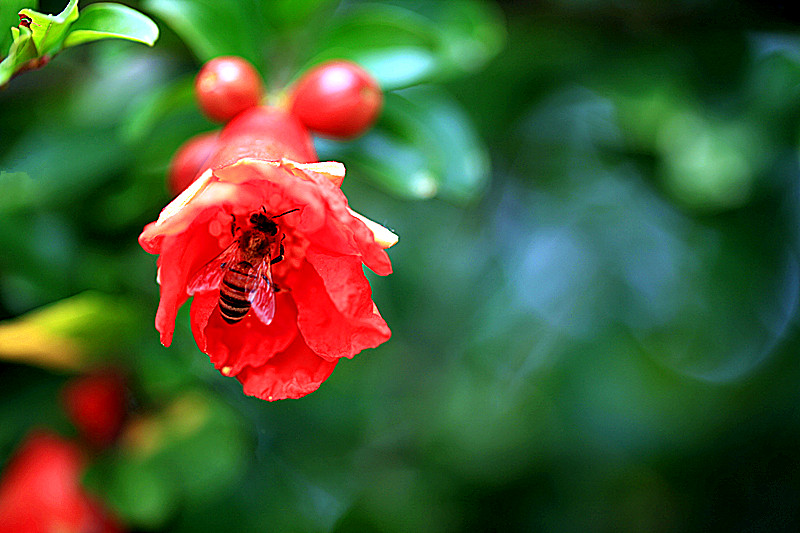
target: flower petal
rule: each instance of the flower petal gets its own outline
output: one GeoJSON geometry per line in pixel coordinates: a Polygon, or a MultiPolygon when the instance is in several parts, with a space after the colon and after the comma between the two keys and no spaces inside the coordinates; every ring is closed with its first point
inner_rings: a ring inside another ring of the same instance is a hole
{"type": "Polygon", "coordinates": [[[338,311],[346,316],[358,316],[371,309],[372,304],[371,295],[371,288],[364,274],[361,260],[353,256],[334,256],[314,248],[309,248],[306,252],[306,258],[308,262],[314,269],[324,284],[327,294],[338,311]]]}
{"type": "Polygon", "coordinates": [[[303,337],[310,348],[321,357],[331,360],[342,357],[351,358],[364,349],[376,347],[390,338],[391,332],[371,300],[371,289],[362,269],[359,276],[355,274],[354,269],[361,270],[360,261],[350,257],[339,257],[342,267],[319,267],[328,275],[343,275],[343,280],[333,276],[324,281],[309,262],[305,262],[297,271],[292,273],[293,279],[288,280],[298,309],[298,326],[303,337]],[[354,304],[345,314],[339,310],[331,295],[339,305],[354,304]]]}
{"type": "Polygon", "coordinates": [[[363,219],[349,209],[346,197],[334,183],[317,172],[303,172],[300,165],[285,161],[279,162],[243,159],[234,164],[216,170],[215,175],[220,181],[230,184],[250,184],[264,192],[265,204],[270,205],[269,198],[276,194],[283,197],[283,210],[302,207],[301,219],[296,229],[310,240],[328,248],[332,252],[348,255],[361,255],[366,265],[379,275],[391,274],[391,262],[382,248],[386,247],[376,241],[374,230],[367,226],[363,219]]]}
{"type": "Polygon", "coordinates": [[[209,356],[214,366],[228,376],[235,375],[247,366],[259,366],[265,363],[277,353],[286,349],[298,334],[295,304],[287,293],[276,293],[276,313],[272,322],[268,325],[263,324],[251,311],[237,324],[229,324],[224,321],[217,310],[219,291],[209,291],[195,295],[191,308],[190,317],[193,334],[200,349],[209,356]]]}
{"type": "Polygon", "coordinates": [[[160,290],[161,296],[155,322],[156,328],[161,334],[161,341],[164,346],[170,346],[178,308],[188,299],[186,288],[192,275],[221,251],[219,239],[208,231],[208,221],[182,234],[166,236],[163,241],[162,251],[158,259],[158,270],[160,281],[160,290]]]}
{"type": "Polygon", "coordinates": [[[397,243],[399,239],[397,235],[387,228],[370,219],[367,218],[349,208],[350,214],[365,224],[373,234],[375,241],[381,248],[385,249],[391,247],[397,243]]]}
{"type": "MultiPolygon", "coordinates": [[[[341,187],[345,174],[345,168],[342,163],[334,161],[307,163],[298,163],[289,159],[283,158],[280,162],[281,166],[290,170],[295,168],[305,174],[315,173],[328,180],[338,187],[341,187]]],[[[299,172],[297,175],[302,176],[299,172]]]]}
{"type": "Polygon", "coordinates": [[[296,399],[306,395],[318,389],[321,383],[329,377],[336,365],[336,361],[328,361],[317,356],[305,343],[299,335],[287,349],[268,360],[266,364],[255,367],[245,367],[236,377],[243,385],[243,390],[245,394],[258,397],[270,401],[292,398],[296,399]]]}

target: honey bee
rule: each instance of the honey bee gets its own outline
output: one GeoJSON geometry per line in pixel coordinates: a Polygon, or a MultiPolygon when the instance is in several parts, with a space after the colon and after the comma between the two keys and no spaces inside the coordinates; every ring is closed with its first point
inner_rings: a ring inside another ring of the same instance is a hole
{"type": "Polygon", "coordinates": [[[285,251],[283,243],[285,233],[278,239],[279,227],[273,220],[298,210],[293,209],[272,217],[268,216],[262,205],[262,212],[253,213],[249,219],[251,226],[236,237],[237,229],[235,215],[230,229],[235,239],[228,247],[193,275],[188,286],[188,294],[218,289],[220,293],[218,307],[222,317],[228,324],[234,324],[242,320],[251,308],[259,319],[266,325],[271,324],[275,311],[275,294],[278,290],[272,281],[271,266],[283,260],[285,251]],[[277,243],[278,253],[273,257],[277,243]]]}

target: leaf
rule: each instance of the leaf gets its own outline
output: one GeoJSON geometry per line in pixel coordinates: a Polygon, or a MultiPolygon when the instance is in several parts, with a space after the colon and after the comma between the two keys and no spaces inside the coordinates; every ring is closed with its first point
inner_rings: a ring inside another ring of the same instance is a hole
{"type": "Polygon", "coordinates": [[[431,3],[421,7],[419,3],[397,2],[401,5],[367,4],[351,8],[342,15],[333,19],[320,38],[314,53],[301,72],[321,62],[333,59],[348,59],[360,64],[376,78],[385,91],[408,87],[431,81],[438,81],[477,70],[500,51],[505,41],[504,24],[498,10],[483,2],[469,1],[431,3]]]}
{"type": "Polygon", "coordinates": [[[361,65],[373,75],[385,91],[410,86],[429,79],[435,71],[437,63],[436,51],[437,41],[435,37],[436,29],[429,20],[409,10],[394,6],[375,4],[369,4],[350,9],[346,14],[335,19],[319,40],[316,51],[301,72],[316,64],[332,59],[349,59],[361,65]]]}
{"type": "Polygon", "coordinates": [[[92,356],[105,357],[112,342],[118,345],[120,336],[132,332],[132,314],[130,308],[124,301],[96,291],[86,291],[27,313],[16,319],[0,322],[0,359],[27,363],[47,368],[64,369],[81,369],[92,364],[92,356]],[[109,313],[108,309],[114,309],[114,313],[109,313]]]}
{"type": "Polygon", "coordinates": [[[97,40],[109,38],[116,38],[129,40],[153,46],[159,35],[159,31],[155,23],[146,16],[124,5],[107,3],[91,4],[81,13],[80,17],[72,26],[69,33],[64,41],[63,46],[68,47],[97,40]]]}
{"type": "Polygon", "coordinates": [[[128,523],[149,529],[156,529],[168,519],[177,504],[179,495],[173,483],[154,465],[122,459],[116,455],[112,455],[90,464],[84,476],[83,483],[90,491],[102,496],[104,501],[120,516],[128,523]]]}
{"type": "Polygon", "coordinates": [[[18,14],[21,9],[26,8],[31,8],[36,9],[39,3],[35,0],[2,0],[0,3],[0,58],[2,58],[12,43],[12,37],[8,29],[19,25],[20,20],[18,14]]]}
{"type": "Polygon", "coordinates": [[[92,465],[85,481],[89,489],[103,496],[127,524],[149,529],[161,528],[180,505],[203,503],[219,495],[243,474],[248,447],[243,430],[235,412],[228,406],[208,395],[196,391],[186,393],[174,400],[160,412],[136,418],[126,426],[118,448],[110,453],[104,460],[92,465]]]}
{"type": "Polygon", "coordinates": [[[473,72],[479,69],[504,47],[506,33],[502,13],[496,5],[484,1],[468,0],[453,0],[445,2],[422,3],[421,8],[423,13],[431,18],[438,29],[437,37],[440,49],[442,74],[449,76],[465,72],[473,72]]]}
{"type": "Polygon", "coordinates": [[[121,135],[128,142],[140,141],[149,134],[167,117],[174,117],[179,113],[188,110],[196,114],[196,102],[194,94],[194,76],[185,76],[167,83],[152,91],[143,98],[129,106],[128,111],[123,119],[121,126],[121,135]]]}
{"type": "Polygon", "coordinates": [[[109,129],[89,128],[67,130],[56,127],[56,120],[37,127],[29,127],[21,137],[0,157],[0,167],[12,171],[23,171],[29,174],[36,183],[38,200],[42,205],[61,205],[66,201],[73,200],[87,194],[102,183],[113,180],[115,171],[127,155],[113,137],[109,129]]]}
{"type": "Polygon", "coordinates": [[[246,58],[258,67],[262,66],[262,51],[268,36],[268,25],[260,2],[254,0],[145,0],[142,5],[146,10],[155,14],[178,34],[201,62],[223,55],[236,55],[246,58]]]}
{"type": "Polygon", "coordinates": [[[55,54],[59,51],[71,24],[78,18],[77,0],[71,0],[63,11],[57,15],[51,15],[45,14],[29,9],[22,9],[19,14],[29,16],[31,20],[30,28],[33,34],[34,43],[38,52],[39,56],[46,56],[55,54]]]}
{"type": "Polygon", "coordinates": [[[27,173],[21,172],[12,172],[0,171],[0,215],[4,215],[10,212],[28,207],[36,202],[36,186],[34,182],[27,173]]]}
{"type": "Polygon", "coordinates": [[[327,11],[331,11],[339,4],[340,0],[307,0],[300,2],[296,0],[271,0],[270,5],[270,22],[273,24],[282,28],[288,28],[294,25],[296,27],[305,23],[316,16],[319,16],[327,11]]]}
{"type": "Polygon", "coordinates": [[[145,16],[127,7],[114,4],[95,4],[87,8],[80,20],[76,0],[71,0],[64,10],[56,16],[40,13],[31,9],[22,9],[19,14],[30,18],[30,27],[11,28],[13,40],[8,56],[0,65],[0,86],[4,85],[15,74],[26,68],[40,68],[54,55],[65,47],[105,38],[120,38],[144,43],[152,46],[158,36],[158,27],[145,16]]]}
{"type": "Polygon", "coordinates": [[[318,140],[317,145],[321,158],[342,159],[349,170],[390,192],[406,198],[423,199],[439,195],[449,200],[460,203],[471,201],[483,191],[488,177],[489,165],[487,152],[463,110],[443,93],[426,86],[387,94],[383,116],[374,131],[347,144],[318,140]]]}
{"type": "Polygon", "coordinates": [[[14,74],[20,70],[30,61],[35,60],[38,56],[36,48],[33,40],[31,31],[25,27],[20,28],[12,27],[11,32],[13,37],[13,41],[9,50],[9,54],[0,64],[0,87],[7,83],[14,74]]]}
{"type": "Polygon", "coordinates": [[[463,202],[470,201],[482,192],[487,182],[490,169],[488,151],[479,137],[471,121],[462,108],[451,98],[444,93],[428,87],[416,87],[400,93],[412,104],[404,110],[417,117],[429,131],[434,141],[427,145],[432,158],[439,158],[442,167],[439,186],[441,196],[454,201],[463,202]]]}
{"type": "Polygon", "coordinates": [[[321,139],[316,140],[315,144],[321,159],[341,159],[345,161],[349,174],[354,174],[397,196],[410,199],[425,199],[433,197],[437,191],[437,182],[423,154],[413,146],[382,131],[373,131],[348,146],[332,141],[321,139]]]}

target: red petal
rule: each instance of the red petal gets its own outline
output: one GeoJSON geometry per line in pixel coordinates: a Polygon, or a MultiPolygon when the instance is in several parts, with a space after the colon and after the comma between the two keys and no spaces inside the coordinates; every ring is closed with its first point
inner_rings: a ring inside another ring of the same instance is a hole
{"type": "Polygon", "coordinates": [[[286,209],[302,206],[303,210],[301,219],[295,230],[303,234],[312,242],[333,252],[346,255],[361,255],[367,266],[380,275],[390,274],[392,270],[388,256],[381,246],[376,243],[372,231],[349,211],[347,200],[339,187],[320,173],[306,171],[285,160],[278,165],[264,161],[244,160],[230,166],[216,170],[215,175],[221,180],[232,183],[253,183],[265,188],[265,182],[273,186],[284,199],[286,209]]]}
{"type": "Polygon", "coordinates": [[[139,243],[146,252],[152,254],[160,254],[163,238],[156,230],[156,222],[152,222],[146,225],[138,239],[139,243]]]}
{"type": "Polygon", "coordinates": [[[322,382],[328,378],[334,369],[336,362],[327,361],[317,356],[303,341],[302,337],[298,336],[292,344],[284,351],[271,358],[266,364],[256,367],[247,367],[236,377],[243,385],[243,389],[245,394],[271,401],[291,398],[295,399],[306,395],[318,389],[322,382]]]}
{"type": "Polygon", "coordinates": [[[371,288],[364,274],[361,259],[351,256],[333,256],[313,248],[309,248],[306,253],[306,259],[312,266],[322,280],[326,290],[327,294],[338,311],[347,316],[353,317],[362,315],[367,311],[371,311],[373,303],[371,299],[371,288]]]}
{"type": "Polygon", "coordinates": [[[161,341],[166,347],[171,344],[175,318],[179,307],[188,299],[187,287],[192,275],[217,256],[230,241],[219,235],[229,231],[221,226],[217,232],[210,232],[210,224],[222,218],[227,225],[230,220],[225,213],[241,213],[257,210],[263,200],[253,187],[236,186],[217,182],[212,184],[194,201],[156,227],[148,226],[140,237],[140,242],[150,228],[148,237],[159,243],[161,252],[158,261],[161,289],[161,296],[156,318],[156,328],[161,334],[161,341]],[[237,205],[231,200],[239,200],[243,205],[237,205]]]}
{"type": "MultiPolygon", "coordinates": [[[[312,179],[317,185],[322,197],[325,202],[324,209],[326,213],[325,224],[315,228],[305,228],[307,238],[316,245],[335,253],[347,255],[359,255],[367,266],[379,275],[389,275],[392,271],[391,264],[388,256],[381,246],[376,243],[372,231],[360,220],[352,215],[348,208],[348,203],[346,198],[339,188],[332,185],[330,181],[313,173],[304,173],[308,179],[312,179]]],[[[301,172],[298,168],[294,172],[301,172]]]]}
{"type": "Polygon", "coordinates": [[[276,294],[276,314],[270,325],[263,324],[251,311],[239,323],[229,324],[224,321],[217,310],[219,291],[211,291],[195,295],[191,308],[191,323],[194,336],[200,349],[210,356],[211,361],[217,369],[225,369],[224,374],[229,376],[238,374],[247,366],[261,366],[277,353],[286,349],[298,334],[295,305],[288,294],[280,293],[276,294]]]}
{"type": "Polygon", "coordinates": [[[171,343],[176,315],[179,308],[188,298],[186,288],[192,275],[221,251],[218,238],[208,233],[206,223],[206,231],[193,231],[181,236],[171,236],[165,239],[165,245],[158,260],[158,265],[160,274],[161,296],[155,322],[156,328],[161,334],[161,343],[168,347],[171,343]]]}
{"type": "Polygon", "coordinates": [[[305,262],[297,272],[293,272],[288,281],[298,309],[298,326],[303,337],[310,348],[321,357],[331,360],[342,357],[351,358],[364,349],[376,347],[390,338],[391,332],[371,301],[371,289],[362,270],[360,278],[355,274],[354,269],[361,269],[360,261],[351,257],[339,257],[343,264],[339,269],[329,268],[328,275],[336,272],[343,273],[347,282],[346,286],[335,278],[329,278],[324,281],[309,262],[305,262]],[[349,302],[356,304],[346,314],[340,311],[330,296],[329,291],[340,305],[349,302]]]}

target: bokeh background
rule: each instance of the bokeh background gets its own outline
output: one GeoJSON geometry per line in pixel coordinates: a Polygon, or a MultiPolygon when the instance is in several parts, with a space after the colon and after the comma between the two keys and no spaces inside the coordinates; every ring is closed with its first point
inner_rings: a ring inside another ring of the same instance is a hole
{"type": "MultiPolygon", "coordinates": [[[[33,428],[49,428],[68,439],[79,439],[59,400],[65,383],[97,368],[114,368],[127,377],[129,419],[118,443],[92,453],[82,483],[116,513],[128,531],[421,531],[796,531],[800,526],[800,412],[798,219],[800,215],[800,24],[784,2],[555,0],[526,2],[145,0],[127,3],[154,18],[162,32],[154,48],[126,42],[102,42],[67,50],[43,69],[14,78],[0,96],[0,469],[33,428]],[[375,300],[393,331],[391,342],[342,363],[318,391],[300,400],[271,403],[243,396],[238,382],[217,373],[192,340],[186,309],[178,316],[174,345],[163,349],[153,326],[158,297],[154,259],[137,246],[136,236],[170,199],[164,182],[170,156],[188,137],[218,127],[202,118],[192,99],[191,78],[208,58],[233,52],[253,60],[275,95],[309,65],[334,56],[356,59],[376,75],[387,91],[385,111],[376,130],[350,144],[319,140],[320,158],[342,160],[349,170],[344,189],[355,209],[397,231],[401,242],[389,251],[396,272],[387,278],[371,277],[375,300]]],[[[41,0],[39,11],[58,13],[65,2],[41,0]]]]}

